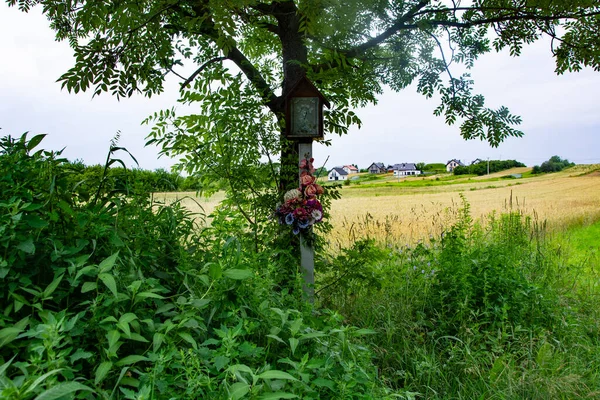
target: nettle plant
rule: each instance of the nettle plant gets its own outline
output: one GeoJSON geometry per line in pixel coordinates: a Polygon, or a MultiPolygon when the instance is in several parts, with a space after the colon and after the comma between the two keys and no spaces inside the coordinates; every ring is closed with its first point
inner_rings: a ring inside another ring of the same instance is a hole
{"type": "MultiPolygon", "coordinates": [[[[360,337],[373,332],[344,325],[339,314],[307,308],[299,296],[277,290],[272,275],[285,266],[275,263],[272,252],[245,251],[243,242],[229,236],[226,219],[215,218],[211,229],[199,230],[189,212],[176,204],[167,207],[151,203],[149,194],[132,191],[98,191],[95,197],[81,197],[73,190],[68,162],[58,153],[35,149],[44,136],[8,138],[0,139],[0,233],[0,304],[4,305],[0,318],[0,399],[113,398],[117,399],[184,398],[238,399],[247,398],[384,398],[389,394],[377,377],[369,352],[360,343],[360,337]]],[[[112,146],[109,161],[116,154],[112,146]]]]}

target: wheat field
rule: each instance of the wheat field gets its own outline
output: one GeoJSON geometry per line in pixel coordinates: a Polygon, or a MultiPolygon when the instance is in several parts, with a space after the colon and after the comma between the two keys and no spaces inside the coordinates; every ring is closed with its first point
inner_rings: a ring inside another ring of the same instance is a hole
{"type": "MultiPolygon", "coordinates": [[[[487,215],[510,210],[517,210],[547,224],[551,229],[560,229],[576,223],[589,223],[600,219],[600,165],[575,167],[563,172],[521,179],[504,179],[490,182],[489,179],[513,173],[522,173],[528,170],[522,168],[482,177],[463,178],[448,185],[413,187],[363,187],[359,185],[341,186],[342,198],[332,203],[330,221],[334,227],[330,235],[330,245],[334,247],[345,246],[359,238],[370,237],[378,240],[411,243],[438,235],[454,220],[457,211],[462,205],[461,195],[469,203],[473,220],[485,221],[487,215]]],[[[209,214],[225,196],[221,192],[209,198],[198,197],[193,193],[155,193],[155,199],[167,203],[179,201],[193,212],[209,214]]]]}

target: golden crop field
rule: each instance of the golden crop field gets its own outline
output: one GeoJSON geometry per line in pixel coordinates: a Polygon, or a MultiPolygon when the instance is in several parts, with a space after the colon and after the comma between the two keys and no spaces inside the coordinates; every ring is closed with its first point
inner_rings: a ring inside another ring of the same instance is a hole
{"type": "MultiPolygon", "coordinates": [[[[332,246],[345,246],[357,239],[368,236],[379,240],[409,243],[438,234],[453,221],[455,213],[462,205],[461,194],[470,205],[472,218],[484,221],[486,216],[511,209],[518,210],[539,220],[546,221],[551,228],[561,228],[574,223],[590,222],[600,219],[600,165],[588,166],[578,166],[563,172],[519,179],[509,179],[489,180],[510,174],[528,172],[526,167],[487,176],[455,179],[452,183],[429,186],[401,186],[394,178],[387,179],[393,184],[389,186],[350,185],[341,187],[342,198],[333,202],[330,220],[334,226],[330,242],[332,246]]],[[[210,198],[195,197],[194,193],[155,194],[155,198],[169,203],[178,199],[194,212],[210,213],[222,198],[224,194],[218,194],[210,198]]],[[[407,185],[411,180],[415,182],[424,178],[407,178],[407,185]]]]}

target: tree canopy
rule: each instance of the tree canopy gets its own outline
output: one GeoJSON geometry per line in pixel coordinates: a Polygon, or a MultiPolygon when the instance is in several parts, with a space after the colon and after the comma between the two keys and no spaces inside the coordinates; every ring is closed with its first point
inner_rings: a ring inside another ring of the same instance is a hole
{"type": "Polygon", "coordinates": [[[556,61],[556,72],[577,71],[584,67],[600,70],[600,2],[596,0],[295,0],[7,0],[8,4],[26,11],[35,6],[41,6],[59,40],[68,40],[75,54],[76,64],[58,79],[67,90],[130,96],[137,92],[149,96],[162,92],[166,76],[172,74],[181,77],[181,102],[200,104],[195,115],[179,116],[174,109],[156,113],[151,141],[162,145],[165,155],[185,155],[190,172],[236,158],[243,165],[282,150],[278,141],[283,126],[284,96],[302,75],[308,76],[334,105],[325,115],[325,129],[343,135],[352,124],[361,124],[353,108],[377,101],[377,97],[386,86],[397,92],[416,82],[417,91],[428,97],[439,96],[441,102],[434,112],[449,124],[459,123],[462,136],[467,139],[480,138],[495,146],[507,137],[523,135],[515,126],[522,121],[503,106],[497,109],[487,108],[483,96],[474,92],[469,72],[478,57],[488,52],[509,48],[511,55],[518,56],[524,46],[545,36],[551,39],[551,51],[556,61]],[[191,66],[194,72],[183,77],[181,68],[191,66]],[[191,161],[203,159],[203,168],[191,161]]]}

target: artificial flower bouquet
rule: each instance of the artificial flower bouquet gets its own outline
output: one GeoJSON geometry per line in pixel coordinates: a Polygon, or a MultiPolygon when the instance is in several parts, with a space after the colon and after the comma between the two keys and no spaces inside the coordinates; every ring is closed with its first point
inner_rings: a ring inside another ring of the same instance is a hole
{"type": "Polygon", "coordinates": [[[300,186],[285,193],[283,204],[279,205],[275,212],[281,224],[286,224],[291,226],[294,234],[301,232],[306,232],[316,223],[320,222],[323,217],[323,208],[317,197],[324,192],[324,189],[316,183],[316,178],[314,175],[313,158],[305,158],[299,162],[300,174],[300,186]]]}

